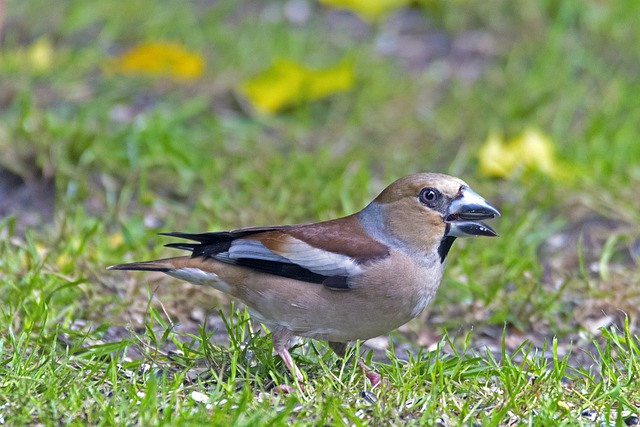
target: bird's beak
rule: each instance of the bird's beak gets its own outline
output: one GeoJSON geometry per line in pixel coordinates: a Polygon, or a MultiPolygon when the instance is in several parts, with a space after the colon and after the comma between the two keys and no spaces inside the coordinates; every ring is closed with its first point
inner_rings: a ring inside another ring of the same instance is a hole
{"type": "Polygon", "coordinates": [[[501,213],[484,199],[468,187],[463,186],[459,196],[453,200],[449,208],[445,221],[449,225],[448,229],[447,236],[459,237],[478,236],[497,236],[497,234],[492,228],[480,221],[484,219],[491,219],[497,216],[501,213]]]}

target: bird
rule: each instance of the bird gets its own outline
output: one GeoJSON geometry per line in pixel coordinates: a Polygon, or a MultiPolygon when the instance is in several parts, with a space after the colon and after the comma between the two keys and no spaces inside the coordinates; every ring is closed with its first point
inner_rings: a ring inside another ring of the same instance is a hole
{"type": "MultiPolygon", "coordinates": [[[[448,253],[456,238],[475,236],[497,236],[496,232],[482,221],[500,216],[500,212],[474,191],[462,179],[439,173],[417,173],[400,178],[388,186],[370,203],[357,213],[321,222],[290,225],[261,226],[202,233],[168,232],[161,235],[185,240],[164,245],[171,248],[189,251],[190,255],[109,266],[108,270],[132,270],[155,271],[198,285],[210,286],[231,296],[245,305],[253,318],[269,328],[275,351],[300,384],[305,378],[292,360],[289,349],[301,337],[327,341],[337,355],[344,356],[348,343],[384,335],[417,317],[434,298],[442,279],[448,253]]],[[[369,377],[373,385],[380,383],[379,376],[369,377]]]]}

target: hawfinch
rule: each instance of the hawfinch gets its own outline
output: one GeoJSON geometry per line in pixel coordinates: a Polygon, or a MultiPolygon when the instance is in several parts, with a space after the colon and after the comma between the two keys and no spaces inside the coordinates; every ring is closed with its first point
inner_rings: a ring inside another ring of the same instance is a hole
{"type": "Polygon", "coordinates": [[[480,220],[498,217],[499,212],[460,179],[437,173],[420,173],[401,178],[390,185],[372,202],[358,213],[320,223],[242,228],[238,230],[195,234],[176,232],[162,234],[196,243],[171,243],[166,246],[192,252],[186,256],[110,266],[110,270],[136,270],[159,271],[197,285],[208,285],[233,297],[245,304],[253,318],[270,328],[275,350],[292,373],[302,382],[304,378],[294,365],[288,350],[291,341],[298,336],[328,341],[332,349],[343,356],[347,342],[368,339],[388,333],[418,316],[434,297],[442,278],[447,254],[456,238],[471,236],[497,236],[496,232],[480,220]]]}

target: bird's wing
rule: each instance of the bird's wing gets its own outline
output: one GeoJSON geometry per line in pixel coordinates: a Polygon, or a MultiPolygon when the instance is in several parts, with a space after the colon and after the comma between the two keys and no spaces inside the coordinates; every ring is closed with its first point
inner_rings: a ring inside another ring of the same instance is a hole
{"type": "Polygon", "coordinates": [[[367,262],[388,256],[388,247],[368,236],[354,217],[347,217],[342,219],[313,224],[290,226],[255,227],[223,232],[195,234],[179,233],[166,233],[166,235],[193,240],[200,243],[171,243],[166,246],[192,251],[193,256],[210,257],[223,262],[250,268],[263,272],[313,283],[320,283],[332,289],[343,290],[349,289],[349,278],[362,273],[367,262]]]}

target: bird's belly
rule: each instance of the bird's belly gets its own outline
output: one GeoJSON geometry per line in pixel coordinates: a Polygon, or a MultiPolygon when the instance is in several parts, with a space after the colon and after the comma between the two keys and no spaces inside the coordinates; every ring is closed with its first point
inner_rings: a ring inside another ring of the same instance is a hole
{"type": "Polygon", "coordinates": [[[312,285],[317,287],[314,292],[292,293],[286,298],[272,295],[275,304],[264,304],[271,299],[269,292],[263,293],[259,309],[246,301],[253,318],[270,326],[284,328],[299,336],[331,341],[343,342],[368,339],[385,334],[401,326],[419,315],[432,299],[435,293],[435,289],[424,292],[416,292],[411,295],[399,295],[396,291],[372,298],[371,291],[356,290],[341,292],[330,290],[320,285],[312,285]]]}
{"type": "Polygon", "coordinates": [[[226,273],[222,264],[218,270],[221,280],[227,283],[239,283],[230,293],[245,304],[256,319],[271,327],[285,329],[295,335],[317,339],[341,342],[372,338],[392,331],[419,315],[434,297],[443,274],[443,265],[435,259],[416,262],[403,255],[399,254],[381,262],[380,269],[374,273],[354,277],[350,282],[350,289],[343,291],[333,290],[323,285],[263,274],[255,274],[240,267],[231,266],[226,273]],[[243,275],[234,276],[230,273],[243,275]]]}

